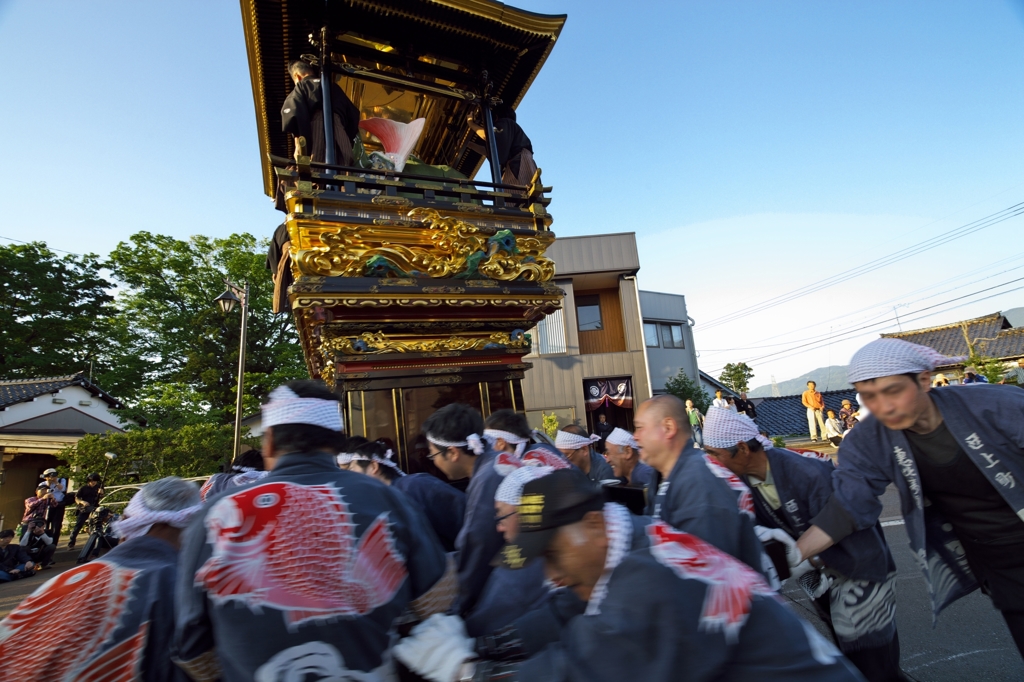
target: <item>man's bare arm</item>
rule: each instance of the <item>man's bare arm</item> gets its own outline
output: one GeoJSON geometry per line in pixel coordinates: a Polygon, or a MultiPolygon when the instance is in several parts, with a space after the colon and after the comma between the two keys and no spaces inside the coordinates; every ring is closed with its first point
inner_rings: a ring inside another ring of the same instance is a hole
{"type": "Polygon", "coordinates": [[[812,525],[808,530],[801,535],[797,542],[797,547],[801,553],[801,561],[817,555],[835,544],[833,538],[816,525],[812,525]]]}

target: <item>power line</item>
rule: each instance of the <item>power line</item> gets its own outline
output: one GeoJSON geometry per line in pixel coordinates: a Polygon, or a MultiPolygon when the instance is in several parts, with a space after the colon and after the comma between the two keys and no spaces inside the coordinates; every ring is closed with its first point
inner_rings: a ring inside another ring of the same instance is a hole
{"type": "MultiPolygon", "coordinates": [[[[839,336],[846,336],[881,325],[894,323],[895,317],[878,322],[872,323],[846,331],[824,340],[818,339],[809,341],[772,353],[750,359],[745,359],[744,362],[750,363],[780,355],[788,354],[796,350],[804,349],[810,346],[820,347],[835,340],[839,336]]],[[[1024,277],[1022,277],[960,296],[925,307],[911,313],[909,315],[918,315],[932,309],[1014,283],[1024,281],[1024,277]]],[[[966,305],[1023,289],[1024,285],[962,304],[948,310],[952,310],[966,305]]],[[[909,319],[904,318],[904,322],[912,322],[935,313],[909,319]]]]}
{"type": "MultiPolygon", "coordinates": [[[[48,249],[52,251],[56,251],[61,253],[65,253],[71,255],[81,256],[82,254],[67,251],[51,247],[43,242],[44,246],[48,249]]],[[[30,242],[3,236],[0,236],[0,240],[1,239],[23,244],[31,244],[37,242],[30,242]]]]}
{"type": "Polygon", "coordinates": [[[1024,213],[1024,201],[1010,207],[935,236],[929,239],[810,284],[714,319],[702,325],[703,329],[709,329],[735,320],[750,314],[760,312],[846,281],[932,249],[1017,216],[1024,213]]]}

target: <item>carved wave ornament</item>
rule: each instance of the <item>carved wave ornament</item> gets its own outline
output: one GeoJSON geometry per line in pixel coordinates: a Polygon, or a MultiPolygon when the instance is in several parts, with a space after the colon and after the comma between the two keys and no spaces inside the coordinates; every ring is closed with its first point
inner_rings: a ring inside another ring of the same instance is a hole
{"type": "Polygon", "coordinates": [[[336,352],[348,355],[371,355],[389,353],[422,353],[452,351],[487,350],[520,350],[524,352],[529,350],[530,340],[521,329],[506,333],[494,333],[487,336],[478,337],[452,336],[444,338],[397,340],[380,333],[364,333],[354,337],[335,337],[323,339],[321,350],[325,352],[336,352]]]}
{"type": "Polygon", "coordinates": [[[431,247],[408,246],[381,241],[379,245],[373,245],[373,228],[365,226],[344,226],[321,233],[319,238],[323,246],[304,249],[297,254],[297,264],[302,274],[330,277],[421,277],[467,279],[486,278],[505,281],[547,282],[555,276],[554,262],[542,255],[547,245],[545,240],[529,236],[517,236],[507,229],[488,235],[475,225],[450,217],[443,217],[435,209],[417,208],[407,212],[410,218],[420,221],[430,233],[431,247]]]}

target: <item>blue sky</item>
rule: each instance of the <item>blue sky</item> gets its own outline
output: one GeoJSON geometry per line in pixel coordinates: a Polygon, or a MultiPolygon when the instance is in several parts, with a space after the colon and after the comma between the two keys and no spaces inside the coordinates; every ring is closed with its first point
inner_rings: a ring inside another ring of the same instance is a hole
{"type": "MultiPolygon", "coordinates": [[[[1024,284],[1020,282],[916,314],[922,308],[1024,276],[1024,215],[845,283],[727,324],[702,328],[703,324],[1024,201],[1024,2],[634,2],[519,0],[523,9],[570,15],[562,37],[518,112],[553,194],[554,230],[563,235],[636,231],[641,253],[641,287],[686,294],[703,370],[716,370],[729,361],[752,360],[757,384],[786,379],[823,364],[844,364],[855,349],[889,326],[876,327],[828,342],[828,338],[886,317],[893,305],[911,328],[932,325],[1024,305],[1024,289],[971,302],[1024,284]],[[817,345],[789,350],[818,337],[817,345]]],[[[262,191],[254,112],[237,2],[40,2],[0,0],[0,56],[6,66],[7,106],[0,110],[0,186],[5,198],[0,237],[45,240],[55,249],[104,253],[141,229],[180,236],[246,231],[268,236],[280,220],[262,191]]]]}

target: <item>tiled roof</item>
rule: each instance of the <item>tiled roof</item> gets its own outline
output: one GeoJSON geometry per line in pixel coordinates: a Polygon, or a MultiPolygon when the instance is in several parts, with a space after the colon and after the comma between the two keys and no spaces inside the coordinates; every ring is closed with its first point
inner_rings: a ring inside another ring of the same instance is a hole
{"type": "Polygon", "coordinates": [[[120,402],[89,381],[84,374],[79,373],[74,375],[25,379],[0,380],[0,407],[5,407],[28,401],[44,395],[53,393],[66,387],[78,385],[89,391],[93,395],[107,402],[111,407],[118,408],[124,407],[120,402]]]}
{"type": "MultiPolygon", "coordinates": [[[[773,436],[779,435],[808,434],[808,426],[806,412],[799,395],[772,397],[754,400],[757,417],[756,421],[759,426],[773,436]]],[[[856,391],[851,388],[826,392],[822,392],[826,410],[831,409],[838,415],[843,399],[849,399],[856,408],[856,391]]]]}
{"type": "Polygon", "coordinates": [[[967,324],[967,333],[979,354],[1000,359],[1016,359],[1024,356],[1024,328],[1011,328],[1009,323],[1000,312],[987,316],[950,324],[924,329],[882,334],[883,337],[897,338],[930,347],[948,356],[965,356],[970,354],[964,335],[962,325],[967,324]]]}

